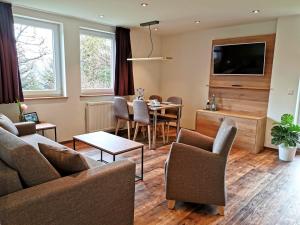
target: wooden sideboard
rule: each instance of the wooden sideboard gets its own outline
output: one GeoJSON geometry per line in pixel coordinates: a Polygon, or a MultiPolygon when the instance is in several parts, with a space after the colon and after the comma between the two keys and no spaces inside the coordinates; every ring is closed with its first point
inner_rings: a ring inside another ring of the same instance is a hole
{"type": "Polygon", "coordinates": [[[245,113],[236,112],[232,111],[221,110],[217,111],[201,110],[197,110],[196,115],[196,130],[200,133],[214,138],[215,137],[221,122],[226,118],[233,119],[236,123],[238,130],[236,139],[234,145],[235,148],[248,150],[253,153],[259,153],[264,147],[265,132],[266,122],[266,116],[255,116],[245,113]]]}

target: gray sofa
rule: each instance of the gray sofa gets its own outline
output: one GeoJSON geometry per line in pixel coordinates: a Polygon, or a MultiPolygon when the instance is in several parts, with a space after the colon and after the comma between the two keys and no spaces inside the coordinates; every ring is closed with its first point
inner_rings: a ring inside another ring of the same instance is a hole
{"type": "MultiPolygon", "coordinates": [[[[29,187],[27,187],[21,177],[20,172],[8,165],[10,161],[16,155],[10,155],[6,157],[7,153],[16,152],[21,149],[34,147],[38,150],[38,143],[42,143],[59,146],[59,144],[36,133],[35,124],[31,123],[20,123],[16,125],[18,132],[18,136],[0,128],[0,225],[97,225],[125,225],[133,224],[134,216],[135,164],[127,160],[119,161],[105,165],[103,165],[98,162],[87,158],[90,169],[68,176],[62,177],[43,183],[29,187]]],[[[26,156],[22,155],[18,161],[22,163],[26,160],[26,156]]],[[[32,164],[33,169],[36,162],[33,160],[25,163],[32,164]]],[[[40,171],[35,171],[35,176],[39,176],[40,171]]]]}

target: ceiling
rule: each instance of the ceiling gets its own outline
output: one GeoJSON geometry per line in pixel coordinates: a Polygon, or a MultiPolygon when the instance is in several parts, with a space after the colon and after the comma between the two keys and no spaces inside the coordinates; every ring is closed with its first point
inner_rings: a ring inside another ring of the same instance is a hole
{"type": "Polygon", "coordinates": [[[294,15],[300,14],[300,0],[83,0],[10,0],[15,5],[71,16],[115,26],[138,27],[140,23],[155,20],[161,21],[157,33],[164,35],[184,32],[203,28],[216,27],[270,20],[283,16],[294,15]],[[262,11],[256,15],[250,12],[257,9],[262,11]],[[142,2],[148,3],[147,7],[140,6],[142,2]],[[198,21],[201,22],[197,24],[193,21],[198,21]],[[101,19],[100,15],[105,15],[101,19]]]}

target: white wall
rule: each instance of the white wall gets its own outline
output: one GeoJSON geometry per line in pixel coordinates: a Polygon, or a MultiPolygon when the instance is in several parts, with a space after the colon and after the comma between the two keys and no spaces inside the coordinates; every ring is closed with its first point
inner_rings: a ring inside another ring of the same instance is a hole
{"type": "Polygon", "coordinates": [[[182,96],[184,105],[182,119],[182,126],[188,128],[195,129],[195,114],[196,110],[204,107],[208,97],[208,87],[206,86],[209,82],[210,66],[212,40],[216,39],[256,35],[275,33],[276,31],[276,21],[269,21],[271,22],[266,22],[235,26],[191,32],[179,35],[163,37],[162,42],[162,49],[163,55],[170,56],[174,58],[173,60],[162,63],[161,89],[161,93],[164,98],[173,95],[182,96]]]}
{"type": "MultiPolygon", "coordinates": [[[[25,101],[29,106],[29,111],[37,111],[41,120],[56,124],[58,128],[58,137],[60,141],[70,140],[73,135],[79,134],[85,132],[85,113],[84,115],[85,102],[90,101],[110,100],[114,96],[108,96],[89,98],[80,98],[80,62],[79,39],[79,27],[85,27],[114,32],[114,27],[107,26],[91,22],[69,17],[26,9],[14,6],[13,10],[15,14],[53,21],[61,23],[63,27],[63,33],[65,56],[65,70],[67,89],[67,99],[59,100],[45,100],[25,101]]],[[[145,87],[148,93],[156,93],[159,89],[160,64],[155,63],[145,65],[138,63],[134,63],[134,71],[135,87],[145,87]]],[[[145,31],[136,29],[131,32],[132,46],[134,55],[148,53],[149,43],[145,31]]],[[[0,105],[0,112],[4,113],[16,121],[18,117],[16,104],[0,105]]],[[[160,37],[154,37],[155,48],[156,46],[155,54],[160,54],[160,37]]]]}
{"type": "Polygon", "coordinates": [[[269,100],[267,129],[265,145],[272,148],[271,141],[270,131],[273,121],[279,121],[282,114],[286,113],[290,113],[297,116],[297,97],[300,72],[300,16],[296,16],[292,17],[283,17],[278,19],[277,26],[276,42],[272,76],[270,97],[269,100]],[[288,95],[289,90],[295,93],[290,95],[288,95]]]}

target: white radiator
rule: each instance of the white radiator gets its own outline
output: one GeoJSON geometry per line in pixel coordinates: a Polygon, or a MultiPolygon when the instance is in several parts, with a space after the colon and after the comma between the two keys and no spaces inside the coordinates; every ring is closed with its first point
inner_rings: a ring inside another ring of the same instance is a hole
{"type": "Polygon", "coordinates": [[[111,101],[103,101],[99,102],[88,102],[86,105],[86,131],[89,132],[102,131],[106,131],[115,129],[116,124],[113,109],[113,102],[111,101]]]}

